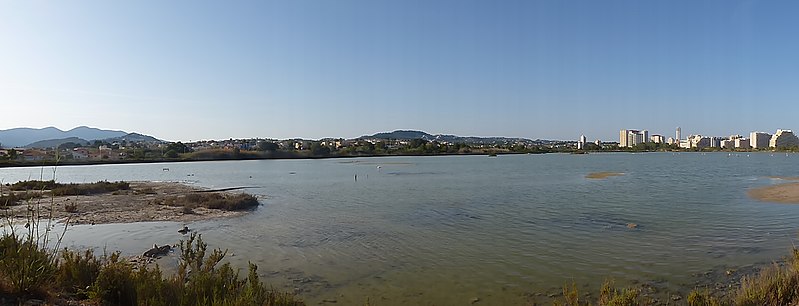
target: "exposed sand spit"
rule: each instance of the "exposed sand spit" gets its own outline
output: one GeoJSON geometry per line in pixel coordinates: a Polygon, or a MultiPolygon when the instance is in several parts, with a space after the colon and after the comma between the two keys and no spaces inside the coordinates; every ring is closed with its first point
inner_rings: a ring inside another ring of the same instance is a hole
{"type": "Polygon", "coordinates": [[[780,203],[794,203],[799,204],[799,183],[787,183],[783,184],[773,185],[749,189],[748,194],[750,197],[760,201],[780,203]]]}
{"type": "MultiPolygon", "coordinates": [[[[52,206],[52,218],[63,219],[69,218],[70,224],[88,224],[121,223],[152,221],[173,221],[186,222],[224,217],[242,216],[247,211],[231,211],[198,207],[187,209],[183,207],[164,205],[168,199],[173,199],[177,196],[193,194],[203,190],[182,184],[170,182],[130,182],[130,190],[121,190],[110,193],[92,195],[70,196],[51,196],[47,195],[10,208],[4,212],[0,209],[0,215],[9,214],[16,218],[25,218],[28,209],[38,210],[41,217],[47,217],[52,206]]],[[[220,194],[227,194],[224,192],[216,192],[220,194]]]]}
{"type": "Polygon", "coordinates": [[[594,172],[586,175],[585,177],[589,179],[604,179],[609,177],[620,176],[624,175],[624,173],[618,172],[594,172]]]}

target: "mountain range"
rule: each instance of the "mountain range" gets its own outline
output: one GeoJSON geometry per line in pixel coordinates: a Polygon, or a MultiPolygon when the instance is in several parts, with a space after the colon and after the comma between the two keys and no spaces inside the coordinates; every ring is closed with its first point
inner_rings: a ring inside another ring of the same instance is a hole
{"type": "Polygon", "coordinates": [[[433,141],[455,143],[486,144],[504,144],[520,142],[533,142],[532,140],[524,138],[494,137],[457,136],[455,135],[439,134],[433,135],[422,131],[410,130],[398,130],[391,132],[383,132],[372,135],[361,136],[360,139],[386,139],[403,140],[422,139],[428,141],[433,141]]]}
{"type": "Polygon", "coordinates": [[[56,147],[62,143],[73,142],[81,144],[96,140],[102,140],[110,142],[124,140],[138,142],[159,142],[161,141],[151,136],[116,130],[107,130],[83,126],[80,126],[67,131],[63,131],[54,127],[49,127],[37,129],[33,128],[16,128],[5,130],[0,130],[0,144],[4,147],[16,147],[39,148],[56,147]]]}

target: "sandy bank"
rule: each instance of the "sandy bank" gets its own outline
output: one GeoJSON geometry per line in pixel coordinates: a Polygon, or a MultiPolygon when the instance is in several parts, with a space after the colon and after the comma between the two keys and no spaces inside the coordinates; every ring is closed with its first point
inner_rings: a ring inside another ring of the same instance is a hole
{"type": "Polygon", "coordinates": [[[586,175],[585,177],[589,179],[604,179],[609,177],[620,176],[624,175],[624,173],[616,172],[594,172],[586,175]]]}
{"type": "Polygon", "coordinates": [[[783,184],[773,185],[750,189],[747,194],[752,198],[760,201],[780,203],[794,203],[799,204],[799,183],[787,183],[783,184]]]}
{"type": "Polygon", "coordinates": [[[168,182],[130,182],[130,190],[121,190],[110,193],[92,195],[70,196],[52,196],[46,195],[41,198],[31,200],[29,204],[24,204],[13,206],[5,212],[0,211],[0,214],[9,214],[16,218],[25,218],[28,209],[39,209],[40,217],[47,217],[52,206],[53,218],[63,220],[68,218],[70,224],[87,224],[126,223],[152,221],[166,221],[189,222],[224,217],[231,217],[243,215],[247,211],[230,211],[198,207],[188,210],[181,207],[164,205],[166,200],[178,196],[197,193],[201,189],[178,183],[168,182]],[[74,212],[68,212],[66,207],[75,207],[74,212]]]}

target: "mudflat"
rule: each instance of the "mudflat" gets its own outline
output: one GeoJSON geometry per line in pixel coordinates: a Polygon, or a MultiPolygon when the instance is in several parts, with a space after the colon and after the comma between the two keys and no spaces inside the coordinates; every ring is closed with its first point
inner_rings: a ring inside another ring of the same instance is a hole
{"type": "MultiPolygon", "coordinates": [[[[248,211],[233,211],[195,207],[188,209],[181,206],[169,206],[170,199],[200,192],[209,195],[209,191],[179,183],[171,182],[131,182],[129,190],[120,190],[108,193],[89,195],[56,196],[46,195],[28,201],[19,205],[7,207],[5,213],[0,209],[0,215],[5,215],[15,219],[23,219],[32,213],[41,218],[51,217],[72,224],[91,224],[124,223],[155,221],[169,221],[188,222],[215,218],[240,216],[248,211]]],[[[215,193],[224,195],[230,193],[217,191],[215,193]]]]}
{"type": "Polygon", "coordinates": [[[586,175],[585,177],[589,179],[604,179],[609,177],[620,176],[624,175],[624,173],[618,172],[594,172],[586,175]]]}
{"type": "Polygon", "coordinates": [[[760,201],[780,203],[792,203],[799,204],[799,182],[795,183],[786,183],[755,188],[748,190],[748,195],[752,198],[760,201]]]}

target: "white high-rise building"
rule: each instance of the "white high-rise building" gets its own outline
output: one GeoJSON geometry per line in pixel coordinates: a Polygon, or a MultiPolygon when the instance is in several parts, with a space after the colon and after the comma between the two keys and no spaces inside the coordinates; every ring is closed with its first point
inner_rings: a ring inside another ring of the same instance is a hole
{"type": "Polygon", "coordinates": [[[724,139],[725,140],[721,140],[720,145],[721,148],[730,149],[734,147],[735,143],[735,141],[734,140],[724,139]]]}
{"type": "Polygon", "coordinates": [[[734,144],[735,148],[743,149],[747,149],[751,148],[749,139],[743,138],[738,138],[734,140],[734,144]]]}
{"type": "Polygon", "coordinates": [[[676,129],[676,142],[679,143],[681,139],[681,129],[682,128],[678,127],[676,129]]]}
{"type": "Polygon", "coordinates": [[[702,148],[709,147],[711,144],[711,138],[709,137],[704,136],[700,135],[692,135],[687,138],[688,142],[688,148],[702,148]]]}
{"type": "Polygon", "coordinates": [[[778,129],[776,133],[771,137],[769,144],[770,148],[779,148],[792,147],[799,146],[799,138],[793,134],[791,130],[784,130],[778,129]]]}
{"type": "Polygon", "coordinates": [[[581,136],[577,144],[577,149],[580,150],[584,150],[585,148],[586,142],[587,144],[587,139],[585,135],[581,135],[581,136]]]}
{"type": "Polygon", "coordinates": [[[649,142],[649,135],[647,130],[629,130],[623,129],[625,130],[620,130],[620,136],[619,147],[634,147],[639,144],[649,142]]]}
{"type": "Polygon", "coordinates": [[[664,137],[661,135],[652,135],[650,138],[651,142],[660,144],[665,142],[664,137]]]}
{"type": "Polygon", "coordinates": [[[761,149],[768,148],[771,137],[771,135],[767,133],[759,132],[751,132],[750,135],[750,144],[751,148],[756,149],[761,149]]]}

